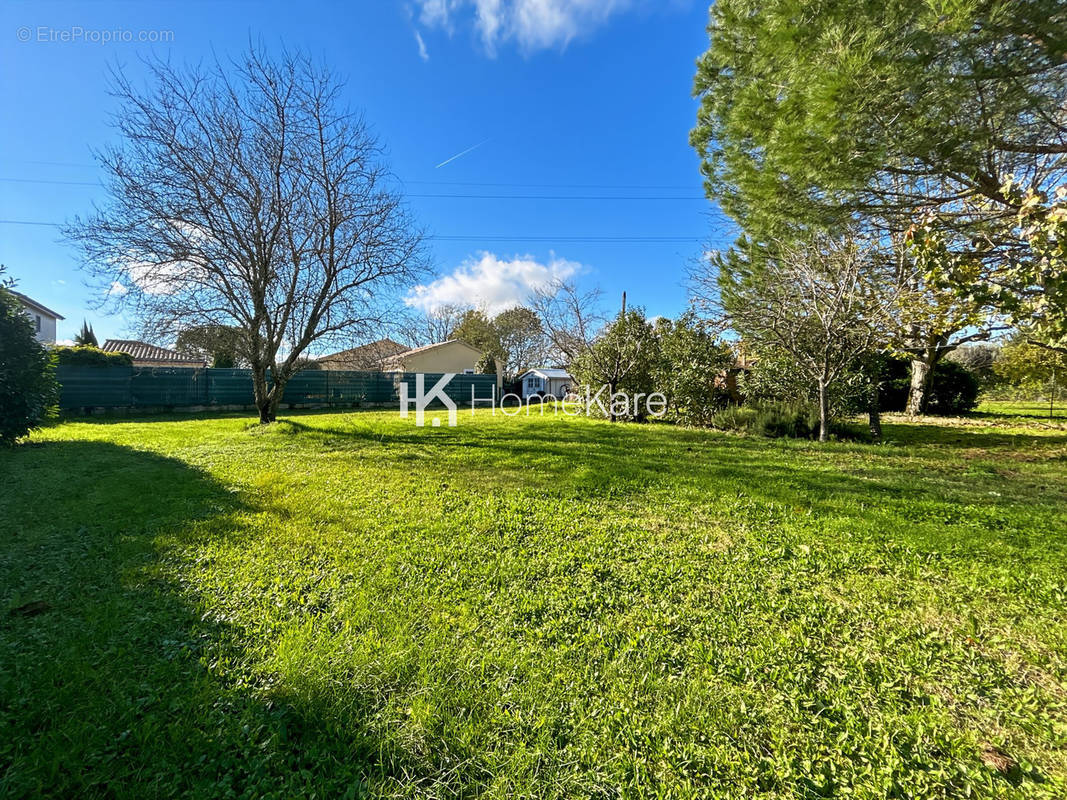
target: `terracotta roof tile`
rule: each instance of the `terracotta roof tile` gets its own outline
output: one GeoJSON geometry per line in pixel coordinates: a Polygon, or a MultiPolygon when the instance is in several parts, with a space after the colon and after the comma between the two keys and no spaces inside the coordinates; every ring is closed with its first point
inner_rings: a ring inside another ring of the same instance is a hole
{"type": "Polygon", "coordinates": [[[174,350],[134,340],[107,339],[101,347],[102,350],[109,352],[120,352],[129,354],[135,362],[172,363],[176,365],[204,364],[204,360],[191,357],[174,350]]]}

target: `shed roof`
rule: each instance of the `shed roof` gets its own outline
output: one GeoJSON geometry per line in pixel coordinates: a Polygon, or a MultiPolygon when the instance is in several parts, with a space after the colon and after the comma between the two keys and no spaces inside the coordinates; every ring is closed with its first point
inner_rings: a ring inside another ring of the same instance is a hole
{"type": "Polygon", "coordinates": [[[528,370],[519,377],[524,377],[529,374],[533,373],[547,379],[573,379],[572,375],[565,369],[561,368],[555,368],[543,367],[541,368],[535,368],[528,370]]]}

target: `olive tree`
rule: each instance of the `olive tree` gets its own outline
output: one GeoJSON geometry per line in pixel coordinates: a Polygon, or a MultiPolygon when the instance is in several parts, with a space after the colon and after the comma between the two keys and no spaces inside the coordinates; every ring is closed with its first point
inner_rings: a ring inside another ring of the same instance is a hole
{"type": "Polygon", "coordinates": [[[730,264],[720,258],[718,274],[705,277],[718,283],[719,312],[730,327],[758,348],[774,348],[793,357],[797,369],[817,387],[820,424],[820,442],[828,438],[830,415],[830,391],[837,381],[848,375],[858,361],[887,347],[894,324],[895,295],[884,265],[876,252],[851,238],[840,239],[821,234],[799,244],[780,245],[741,269],[737,260],[730,264]]]}
{"type": "Polygon", "coordinates": [[[571,371],[580,384],[594,397],[605,390],[608,396],[606,406],[608,419],[613,422],[623,419],[644,420],[648,406],[641,406],[638,399],[642,395],[647,396],[656,391],[657,369],[661,360],[660,344],[654,327],[646,318],[641,308],[626,310],[625,305],[618,315],[588,347],[581,351],[571,366],[571,371]],[[616,393],[626,394],[625,411],[621,411],[616,400],[616,393]]]}

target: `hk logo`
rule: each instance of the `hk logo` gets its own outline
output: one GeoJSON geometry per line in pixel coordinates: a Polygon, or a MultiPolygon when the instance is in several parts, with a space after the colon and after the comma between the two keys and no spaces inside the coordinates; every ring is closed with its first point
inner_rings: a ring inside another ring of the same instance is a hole
{"type": "MultiPolygon", "coordinates": [[[[457,407],[455,401],[446,394],[444,390],[455,374],[451,373],[443,374],[429,392],[425,392],[425,375],[419,372],[415,377],[415,395],[414,399],[409,398],[408,383],[405,381],[400,384],[400,417],[407,419],[410,405],[415,405],[415,425],[422,428],[425,424],[425,408],[435,399],[439,400],[448,409],[448,427],[457,427],[457,407]]],[[[440,418],[434,417],[431,422],[432,427],[440,427],[440,418]]]]}

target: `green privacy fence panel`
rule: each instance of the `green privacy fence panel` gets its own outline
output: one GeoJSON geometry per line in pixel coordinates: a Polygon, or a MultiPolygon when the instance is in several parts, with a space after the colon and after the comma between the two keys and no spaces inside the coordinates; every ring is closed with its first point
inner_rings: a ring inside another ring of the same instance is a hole
{"type": "Polygon", "coordinates": [[[208,374],[209,387],[208,394],[210,404],[225,405],[254,405],[254,397],[250,371],[242,369],[218,368],[202,370],[208,374]]]}
{"type": "Polygon", "coordinates": [[[208,389],[209,380],[204,369],[173,368],[134,368],[130,383],[131,405],[138,407],[152,407],[165,406],[170,407],[207,405],[210,401],[208,389]]]}
{"type": "MultiPolygon", "coordinates": [[[[473,399],[481,406],[493,399],[497,376],[478,374],[456,374],[446,387],[446,394],[461,406],[471,406],[473,389],[473,399]]],[[[394,396],[398,401],[400,383],[408,383],[408,398],[414,398],[416,393],[416,373],[395,373],[396,387],[394,396]]],[[[442,374],[425,373],[424,388],[426,392],[430,392],[442,374]]],[[[499,392],[495,396],[499,401],[499,392]]],[[[430,405],[441,405],[436,402],[430,405]]]]}
{"type": "Polygon", "coordinates": [[[130,390],[131,378],[134,368],[129,366],[58,366],[57,377],[61,386],[60,406],[65,409],[92,406],[113,407],[131,405],[130,390]]]}
{"type": "MultiPolygon", "coordinates": [[[[255,404],[250,370],[237,369],[94,366],[63,366],[56,368],[61,390],[60,407],[64,409],[101,408],[172,408],[210,406],[249,406],[255,404]]],[[[285,387],[283,405],[398,406],[400,385],[406,382],[410,398],[415,398],[416,378],[414,373],[395,373],[305,370],[294,376],[285,387]]],[[[478,400],[489,400],[493,395],[496,380],[494,375],[457,374],[446,388],[446,394],[461,406],[470,406],[472,395],[478,400]]],[[[442,374],[425,373],[425,391],[430,391],[442,374]]]]}

